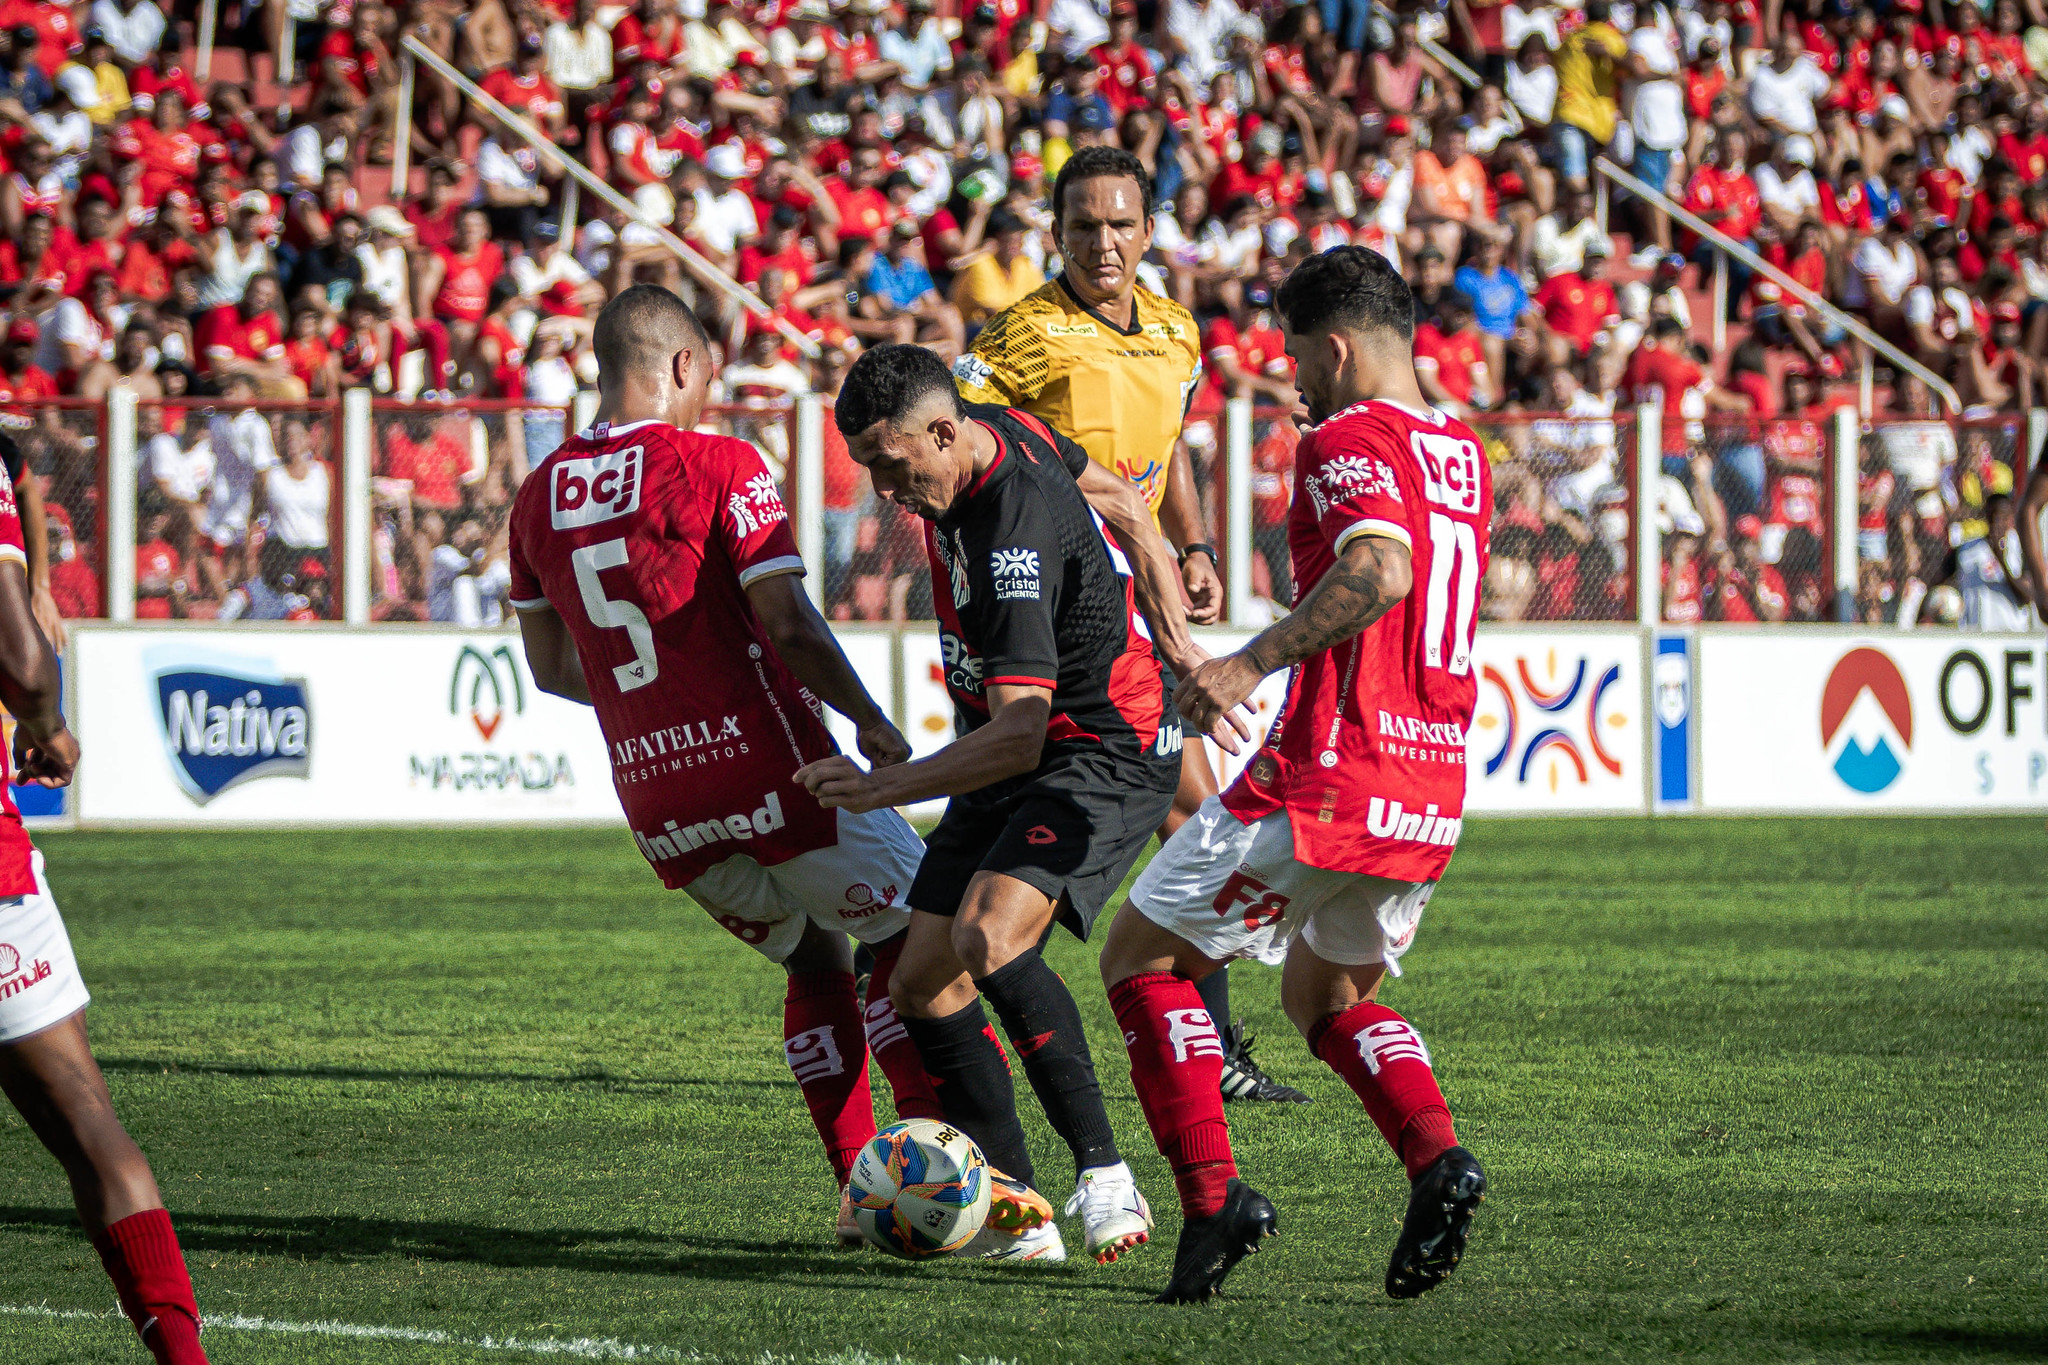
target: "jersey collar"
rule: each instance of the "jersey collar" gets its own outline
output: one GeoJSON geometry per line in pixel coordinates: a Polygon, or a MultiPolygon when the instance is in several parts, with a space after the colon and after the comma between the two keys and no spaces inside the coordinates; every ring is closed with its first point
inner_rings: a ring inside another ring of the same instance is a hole
{"type": "MultiPolygon", "coordinates": [[[[1132,307],[1131,324],[1128,329],[1119,327],[1079,298],[1062,271],[1057,281],[1059,287],[1073,303],[1092,319],[1117,334],[1126,337],[1134,337],[1141,334],[1143,327],[1138,315],[1137,301],[1134,293],[1132,307]]],[[[1134,288],[1144,288],[1141,284],[1134,288]]]]}
{"type": "Polygon", "coordinates": [[[664,425],[657,419],[641,419],[633,422],[615,425],[595,424],[590,428],[578,433],[580,438],[592,440],[620,436],[647,426],[664,425]],[[604,436],[600,437],[597,433],[600,426],[605,426],[604,436]]]}
{"type": "Polygon", "coordinates": [[[975,497],[982,492],[1008,455],[1008,444],[1002,434],[992,426],[977,419],[973,419],[995,438],[997,445],[996,455],[987,466],[970,484],[963,492],[962,499],[975,497]]]}

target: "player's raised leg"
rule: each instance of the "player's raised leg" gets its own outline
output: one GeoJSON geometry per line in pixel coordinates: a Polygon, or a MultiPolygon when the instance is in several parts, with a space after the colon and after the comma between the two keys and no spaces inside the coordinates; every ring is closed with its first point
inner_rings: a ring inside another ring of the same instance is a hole
{"type": "Polygon", "coordinates": [[[1477,1159],[1457,1142],[1448,1106],[1435,1078],[1426,1044],[1407,1019],[1373,999],[1387,970],[1381,959],[1353,964],[1330,962],[1299,937],[1290,948],[1283,978],[1283,1005],[1316,1054],[1353,1089],[1411,1179],[1410,1199],[1400,1235],[1386,1272],[1385,1291],[1395,1298],[1414,1298],[1447,1278],[1462,1257],[1473,1213],[1484,1199],[1487,1178],[1477,1159]]]}
{"type": "MultiPolygon", "coordinates": [[[[206,1357],[199,1343],[199,1313],[182,1252],[148,1163],[118,1119],[102,1075],[89,1049],[82,1009],[38,1031],[0,1043],[0,1085],[33,1132],[64,1168],[82,1224],[114,1285],[120,1306],[159,1365],[204,1365],[206,1357]]],[[[5,927],[14,909],[0,907],[0,927],[5,927]]],[[[62,958],[69,962],[68,942],[63,945],[62,958]]]]}

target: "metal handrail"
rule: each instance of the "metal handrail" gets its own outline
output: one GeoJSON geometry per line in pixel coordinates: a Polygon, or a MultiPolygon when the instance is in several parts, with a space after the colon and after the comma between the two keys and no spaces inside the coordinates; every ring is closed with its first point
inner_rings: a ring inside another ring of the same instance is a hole
{"type": "Polygon", "coordinates": [[[539,157],[632,221],[649,230],[702,281],[732,298],[751,312],[767,320],[806,357],[816,359],[822,352],[817,344],[770,308],[756,295],[679,238],[665,226],[651,221],[635,204],[541,135],[529,122],[483,90],[415,36],[407,35],[403,41],[404,50],[451,82],[471,100],[530,145],[539,157]]]}
{"type": "Polygon", "coordinates": [[[1959,394],[1949,383],[1870,329],[1864,322],[1821,297],[1752,251],[1603,156],[1595,159],[1594,166],[1602,174],[1712,242],[1721,251],[1740,260],[1775,283],[1799,301],[1842,326],[1844,330],[1906,372],[1916,376],[1947,403],[1952,413],[1960,414],[1963,408],[1959,394]]]}
{"type": "MultiPolygon", "coordinates": [[[[1475,89],[1483,84],[1482,77],[1435,39],[1423,37],[1418,33],[1416,46],[1441,64],[1466,86],[1475,89]]],[[[1396,14],[1380,0],[1374,0],[1373,8],[1377,15],[1391,27],[1396,21],[1396,14]]]]}

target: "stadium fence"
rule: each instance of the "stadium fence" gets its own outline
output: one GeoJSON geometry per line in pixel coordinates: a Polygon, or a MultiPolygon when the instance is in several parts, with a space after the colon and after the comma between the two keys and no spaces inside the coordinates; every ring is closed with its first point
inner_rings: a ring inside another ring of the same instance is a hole
{"type": "MultiPolygon", "coordinates": [[[[1685,583],[1761,579],[1783,586],[1784,621],[1895,623],[1957,536],[1981,533],[1983,498],[2020,487],[2048,432],[2048,409],[1954,420],[1881,412],[1867,423],[1846,407],[1825,417],[1697,418],[1668,424],[1657,407],[1589,417],[1527,413],[1474,416],[1496,478],[1493,559],[1482,600],[1483,619],[1499,622],[1680,624],[1744,619],[1743,608],[1687,603],[1685,583]],[[1751,538],[1755,564],[1733,564],[1751,538]]],[[[287,563],[259,514],[247,550],[250,565],[290,571],[297,619],[502,625],[505,519],[520,479],[595,411],[595,394],[580,394],[574,409],[501,399],[452,405],[396,402],[357,389],[330,401],[253,404],[280,458],[302,443],[325,471],[331,494],[327,545],[287,563]]],[[[0,419],[18,438],[50,504],[67,614],[121,621],[164,618],[160,585],[138,593],[135,550],[155,533],[181,548],[187,575],[173,618],[232,621],[263,616],[233,585],[199,575],[192,554],[205,504],[166,496],[201,444],[228,439],[230,413],[202,398],[143,402],[117,388],[105,404],[69,399],[6,405],[0,419]]],[[[809,396],[713,406],[704,426],[755,444],[782,486],[816,603],[835,621],[881,622],[931,619],[921,523],[874,492],[833,431],[828,401],[809,396]]],[[[1256,629],[1276,616],[1292,590],[1285,524],[1297,437],[1284,410],[1239,399],[1191,418],[1181,452],[1193,471],[1208,540],[1219,549],[1229,627],[1256,629]]]]}

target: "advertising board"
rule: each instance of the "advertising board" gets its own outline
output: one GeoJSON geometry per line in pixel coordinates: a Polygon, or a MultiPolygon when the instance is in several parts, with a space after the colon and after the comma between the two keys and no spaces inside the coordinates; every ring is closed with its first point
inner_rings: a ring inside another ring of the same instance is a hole
{"type": "Polygon", "coordinates": [[[1473,667],[1478,683],[1474,718],[1467,735],[1467,812],[1543,814],[1601,811],[1642,811],[1647,797],[1641,635],[1634,630],[1481,630],[1474,640],[1473,667]]]}
{"type": "Polygon", "coordinates": [[[2041,641],[2030,637],[1959,634],[1759,633],[1703,633],[1699,641],[1702,802],[1707,809],[1808,811],[2022,809],[2048,806],[2048,661],[2041,641]]]}
{"type": "Polygon", "coordinates": [[[80,630],[74,646],[75,723],[86,752],[74,798],[79,818],[89,822],[409,823],[619,819],[605,745],[591,710],[537,691],[513,634],[80,630]]]}

